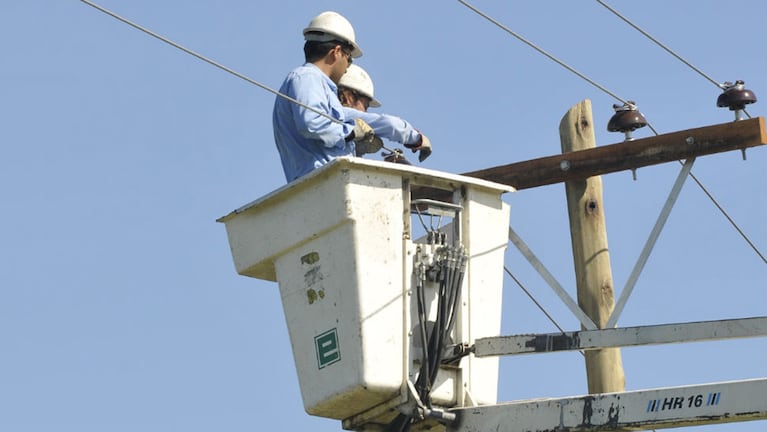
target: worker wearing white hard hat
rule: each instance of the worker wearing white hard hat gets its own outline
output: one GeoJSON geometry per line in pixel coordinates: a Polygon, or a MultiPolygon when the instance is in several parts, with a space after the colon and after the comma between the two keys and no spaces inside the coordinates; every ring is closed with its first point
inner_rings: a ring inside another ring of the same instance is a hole
{"type": "Polygon", "coordinates": [[[362,52],[356,41],[354,30],[349,21],[338,13],[329,11],[317,15],[303,31],[305,42],[304,47],[305,63],[289,73],[278,92],[299,102],[299,105],[282,97],[276,98],[273,110],[273,128],[275,143],[279,153],[287,181],[292,181],[329,162],[337,157],[376,152],[382,148],[382,142],[374,133],[372,128],[362,119],[347,116],[337,97],[337,84],[355,57],[361,56],[362,52]],[[313,109],[325,115],[318,114],[313,109]]]}
{"type": "MultiPolygon", "coordinates": [[[[368,112],[368,107],[380,107],[381,103],[375,96],[373,82],[369,75],[362,67],[352,64],[338,82],[339,98],[343,106],[347,108],[345,115],[351,117],[360,118],[371,126],[377,136],[403,144],[414,152],[419,151],[419,161],[423,161],[430,155],[432,150],[430,140],[403,119],[392,115],[372,113],[368,112]]],[[[404,162],[405,158],[395,153],[387,156],[386,160],[398,162],[404,162]]]]}
{"type": "Polygon", "coordinates": [[[320,14],[311,20],[309,24],[303,31],[304,36],[306,41],[314,41],[325,42],[334,40],[338,40],[346,42],[352,47],[351,54],[354,59],[362,56],[362,51],[356,42],[354,29],[349,21],[338,13],[330,11],[327,11],[320,14]]]}
{"type": "Polygon", "coordinates": [[[338,82],[339,96],[343,105],[345,97],[348,103],[354,102],[357,106],[347,105],[344,106],[351,106],[362,111],[366,111],[368,107],[361,104],[366,103],[372,107],[380,107],[381,103],[374,97],[374,84],[368,73],[360,66],[352,64],[338,82]]]}

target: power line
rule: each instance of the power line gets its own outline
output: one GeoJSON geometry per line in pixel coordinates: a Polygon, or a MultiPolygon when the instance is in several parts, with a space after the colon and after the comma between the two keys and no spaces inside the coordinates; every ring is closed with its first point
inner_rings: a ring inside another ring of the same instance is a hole
{"type": "MultiPolygon", "coordinates": [[[[596,0],[598,3],[646,37],[680,61],[696,72],[704,78],[712,83],[717,87],[723,90],[727,89],[727,84],[719,83],[701,70],[682,57],[674,51],[634,23],[615,9],[608,5],[603,0],[596,0]]],[[[743,110],[749,118],[751,118],[750,114],[744,109],[743,110]]]]}
{"type": "MultiPolygon", "coordinates": [[[[457,0],[462,4],[487,20],[534,49],[540,53],[586,81],[602,91],[620,101],[626,106],[633,106],[634,102],[626,101],[576,70],[518,34],[511,29],[470,4],[464,0],[457,0]]],[[[761,254],[754,244],[717,201],[713,196],[697,178],[691,171],[689,174],[717,208],[757,254],[767,265],[767,260],[762,253],[761,254]]],[[[601,4],[648,37],[666,50],[712,82],[720,88],[726,88],[718,83],[706,75],[644,31],[616,11],[605,4],[600,0],[596,0],[601,4]]],[[[659,135],[658,131],[648,122],[646,124],[656,136],[659,135]]]]}
{"type": "Polygon", "coordinates": [[[626,105],[628,102],[599,84],[584,75],[562,61],[547,52],[533,43],[475,7],[464,0],[457,0],[462,4],[487,20],[513,36],[522,42],[526,44],[551,60],[570,71],[602,91],[616,99],[626,105]]]}
{"type": "Polygon", "coordinates": [[[669,48],[624,16],[601,0],[595,0],[601,5],[625,22],[631,26],[679,60],[719,88],[724,89],[723,85],[714,80],[709,76],[686,60],[669,48]]]}
{"type": "MultiPolygon", "coordinates": [[[[726,89],[728,85],[719,83],[701,70],[693,65],[633,22],[629,19],[607,4],[602,0],[595,0],[601,5],[663,49],[719,88],[726,89]]],[[[697,177],[690,171],[690,176],[741,236],[760,258],[767,265],[767,258],[762,254],[751,240],[735,222],[732,218],[718,202],[697,177]]],[[[743,109],[747,116],[751,118],[750,114],[743,109]]]]}
{"type": "Polygon", "coordinates": [[[313,107],[307,105],[291,97],[271,88],[209,58],[177,43],[125,18],[88,0],[80,0],[84,3],[124,23],[176,48],[201,60],[250,83],[291,102],[326,118],[334,123],[343,124],[343,122],[313,107]]]}
{"type": "MultiPolygon", "coordinates": [[[[315,108],[301,102],[209,58],[183,46],[88,0],[80,0],[84,3],[110,16],[157,39],[220,69],[276,95],[326,118],[334,123],[343,124],[343,122],[315,108]]],[[[494,19],[463,0],[457,0],[478,14],[509,33],[534,49],[604,92],[625,104],[628,102],[584,75],[494,19]]],[[[760,253],[753,243],[744,233],[704,187],[701,182],[690,173],[693,178],[715,205],[765,263],[767,263],[767,259],[760,253]]],[[[601,4],[665,49],[721,88],[721,86],[706,75],[683,59],[607,5],[600,0],[596,0],[601,4]]],[[[659,134],[648,121],[647,126],[657,135],[659,134]]]]}
{"type": "MultiPolygon", "coordinates": [[[[633,102],[625,100],[613,92],[583,74],[533,43],[511,29],[475,7],[464,0],[457,0],[462,4],[490,22],[497,26],[546,57],[553,61],[597,88],[607,94],[619,101],[625,106],[634,105],[633,102]]],[[[657,136],[657,132],[648,121],[647,125],[657,136]]]]}

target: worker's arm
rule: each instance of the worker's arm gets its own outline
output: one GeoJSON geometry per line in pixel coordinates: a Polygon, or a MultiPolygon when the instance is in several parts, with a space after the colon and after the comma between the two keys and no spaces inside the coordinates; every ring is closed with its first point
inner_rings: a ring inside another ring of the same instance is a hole
{"type": "MultiPolygon", "coordinates": [[[[337,123],[315,112],[297,104],[290,104],[294,122],[299,133],[306,138],[320,140],[326,148],[343,148],[347,146],[346,138],[350,135],[354,127],[354,119],[349,119],[344,124],[337,123]]],[[[345,121],[343,110],[335,95],[321,77],[314,74],[298,74],[293,77],[286,89],[287,95],[306,105],[325,113],[334,118],[345,121]]]]}
{"type": "Polygon", "coordinates": [[[403,144],[412,144],[417,143],[420,139],[420,134],[413,126],[403,119],[395,116],[361,111],[352,108],[344,107],[343,108],[345,118],[360,118],[370,125],[374,131],[376,135],[387,140],[403,144]]]}

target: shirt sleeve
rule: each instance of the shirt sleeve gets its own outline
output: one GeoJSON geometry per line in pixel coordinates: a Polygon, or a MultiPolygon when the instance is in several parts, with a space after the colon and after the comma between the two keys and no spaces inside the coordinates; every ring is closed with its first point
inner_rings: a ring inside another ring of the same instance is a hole
{"type": "Polygon", "coordinates": [[[349,119],[360,118],[371,126],[377,136],[402,144],[411,144],[419,141],[420,133],[409,123],[401,118],[391,115],[360,111],[349,107],[343,107],[344,114],[345,118],[349,119]]]}
{"type": "MultiPolygon", "coordinates": [[[[345,123],[337,123],[311,110],[299,105],[290,103],[294,122],[299,133],[306,138],[313,139],[319,139],[326,148],[343,148],[347,145],[345,139],[353,129],[353,124],[345,123]]],[[[345,121],[340,102],[333,104],[332,99],[336,95],[330,95],[330,91],[320,77],[312,75],[296,75],[292,80],[287,92],[287,95],[306,105],[341,121],[345,121]]]]}

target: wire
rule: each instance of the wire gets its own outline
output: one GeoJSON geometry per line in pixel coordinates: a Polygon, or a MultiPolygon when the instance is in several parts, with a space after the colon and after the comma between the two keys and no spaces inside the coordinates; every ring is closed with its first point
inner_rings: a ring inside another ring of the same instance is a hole
{"type": "Polygon", "coordinates": [[[470,4],[464,0],[457,0],[462,4],[476,13],[489,21],[545,56],[591,84],[626,105],[628,102],[599,84],[584,75],[531,42],[509,28],[470,4]]]}
{"type": "MultiPolygon", "coordinates": [[[[619,101],[625,105],[629,105],[629,101],[625,100],[598,83],[579,72],[572,67],[552,55],[528,40],[493,18],[481,11],[464,0],[457,0],[462,4],[508,33],[537,51],[548,58],[602,91],[619,101]]],[[[647,126],[657,135],[658,133],[648,121],[647,126]]]]}
{"type": "MultiPolygon", "coordinates": [[[[616,10],[607,4],[602,0],[595,0],[601,5],[663,49],[696,72],[719,88],[726,89],[725,85],[719,83],[676,53],[616,10]]],[[[741,236],[761,259],[767,265],[767,258],[763,255],[749,238],[724,209],[696,176],[690,171],[690,176],[741,236]]],[[[751,119],[751,115],[743,109],[747,116],[751,119]]],[[[684,164],[680,160],[679,164],[684,164]]]]}
{"type": "MultiPolygon", "coordinates": [[[[524,286],[518,278],[514,276],[508,268],[504,265],[504,270],[515,282],[530,299],[559,330],[563,334],[567,333],[565,331],[553,318],[545,309],[532,295],[524,286]]],[[[585,350],[579,350],[580,353],[585,357],[585,350]]]]}
{"type": "Polygon", "coordinates": [[[84,3],[102,12],[151,36],[201,60],[265,90],[328,119],[334,123],[343,124],[343,122],[313,107],[307,105],[291,97],[269,87],[242,74],[183,46],[148,29],[125,18],[92,2],[88,0],[80,0],[84,3]]]}
{"type": "MultiPolygon", "coordinates": [[[[313,107],[307,105],[297,100],[204,56],[150,30],[123,17],[88,0],[80,0],[84,3],[108,15],[182,51],[235,76],[326,118],[334,123],[343,124],[343,122],[313,107]]],[[[544,55],[614,98],[627,105],[627,102],[618,96],[553,56],[463,0],[458,1],[544,55]]],[[[719,87],[723,87],[696,68],[623,16],[600,0],[595,0],[626,22],[719,87]]],[[[690,174],[693,178],[715,205],[766,264],[767,260],[759,251],[752,242],[737,225],[734,221],[715,200],[698,179],[690,174]]],[[[657,135],[659,134],[648,121],[648,127],[657,135]]],[[[746,113],[750,119],[750,114],[746,113]]]]}
{"type": "Polygon", "coordinates": [[[505,265],[504,267],[505,271],[515,282],[530,299],[559,330],[561,331],[564,335],[565,331],[554,319],[545,309],[532,295],[525,287],[505,265]]]}
{"type": "MultiPolygon", "coordinates": [[[[689,174],[691,178],[695,181],[702,190],[736,230],[741,236],[761,259],[767,265],[767,259],[758,249],[755,245],[743,231],[739,227],[735,222],[724,209],[704,186],[691,171],[689,174]]],[[[683,164],[680,160],[679,164],[683,164]]]]}
{"type": "Polygon", "coordinates": [[[601,0],[596,0],[596,1],[618,17],[641,33],[649,39],[665,50],[670,54],[679,60],[719,88],[724,89],[723,85],[714,80],[709,76],[683,58],[645,31],[639,27],[627,18],[601,0]]]}
{"type": "MultiPolygon", "coordinates": [[[[627,105],[629,103],[618,96],[561,61],[496,20],[473,6],[464,0],[457,0],[462,4],[476,13],[531,47],[537,51],[604,92],[627,105]]],[[[690,171],[690,175],[714,204],[763,261],[767,264],[767,260],[758,250],[752,242],[698,179],[690,171]]],[[[670,53],[720,88],[724,88],[722,86],[658,41],[636,25],[600,0],[595,0],[598,2],[670,53]]],[[[656,136],[659,135],[658,131],[647,121],[647,125],[656,136]]],[[[749,117],[751,116],[746,112],[749,117]]]]}
{"type": "MultiPolygon", "coordinates": [[[[597,2],[619,18],[635,29],[677,59],[722,90],[726,89],[726,85],[718,82],[686,60],[630,20],[613,8],[601,0],[596,0],[597,2]]],[[[750,119],[752,117],[744,108],[743,110],[750,119]]]]}

